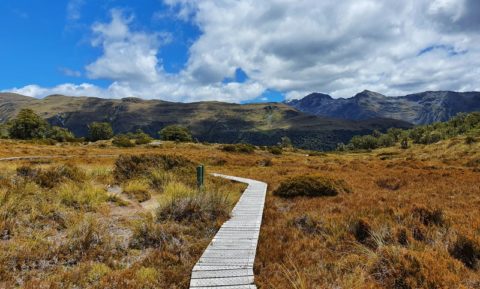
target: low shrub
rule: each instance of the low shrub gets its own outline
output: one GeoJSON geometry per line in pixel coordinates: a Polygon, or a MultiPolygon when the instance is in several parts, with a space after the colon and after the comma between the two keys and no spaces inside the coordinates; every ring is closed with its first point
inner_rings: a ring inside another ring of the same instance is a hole
{"type": "Polygon", "coordinates": [[[31,179],[40,186],[46,188],[52,188],[59,184],[65,180],[70,180],[80,182],[86,178],[85,173],[77,167],[70,164],[65,165],[57,166],[46,169],[37,169],[24,166],[17,168],[17,175],[27,178],[31,179]]]}
{"type": "Polygon", "coordinates": [[[226,152],[230,152],[243,153],[250,154],[254,152],[255,150],[255,146],[249,144],[245,144],[242,143],[238,144],[231,144],[223,145],[220,149],[226,152]]]}
{"type": "Polygon", "coordinates": [[[128,147],[135,147],[135,143],[130,140],[130,138],[128,138],[128,136],[121,134],[122,135],[118,135],[113,138],[112,143],[114,146],[127,148],[128,147]]]}
{"type": "Polygon", "coordinates": [[[268,150],[271,154],[277,155],[281,155],[283,152],[282,148],[277,146],[271,146],[273,147],[269,147],[268,150]]]}
{"type": "Polygon", "coordinates": [[[467,136],[465,139],[465,144],[470,145],[474,144],[475,142],[476,144],[476,138],[473,136],[467,136]]]}
{"type": "Polygon", "coordinates": [[[351,192],[351,190],[348,186],[345,181],[341,180],[336,180],[329,178],[320,176],[316,177],[312,176],[298,176],[289,179],[281,183],[273,193],[275,195],[282,197],[286,197],[307,196],[311,197],[322,196],[335,196],[340,193],[347,192],[351,192]]]}
{"type": "Polygon", "coordinates": [[[189,160],[183,157],[174,155],[158,155],[154,154],[150,155],[142,154],[144,155],[123,155],[119,156],[115,163],[114,174],[115,179],[120,182],[132,179],[138,177],[146,176],[154,170],[160,170],[167,171],[181,169],[194,170],[194,164],[189,160]]]}
{"type": "Polygon", "coordinates": [[[415,207],[412,211],[412,216],[417,219],[423,224],[426,226],[434,225],[438,226],[442,226],[446,223],[443,212],[441,209],[429,209],[425,207],[415,207]]]}
{"type": "Polygon", "coordinates": [[[471,269],[476,270],[480,268],[480,244],[474,240],[470,238],[463,236],[459,236],[453,246],[450,250],[450,254],[455,258],[459,260],[467,267],[471,269]]]}
{"type": "Polygon", "coordinates": [[[372,235],[372,229],[370,225],[367,221],[363,219],[358,219],[360,220],[355,221],[351,227],[351,231],[357,241],[363,244],[367,244],[370,243],[372,235]]]}

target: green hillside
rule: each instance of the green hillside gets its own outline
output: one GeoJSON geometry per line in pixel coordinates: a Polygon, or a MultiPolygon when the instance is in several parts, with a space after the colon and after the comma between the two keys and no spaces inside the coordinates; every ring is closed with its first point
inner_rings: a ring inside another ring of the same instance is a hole
{"type": "Polygon", "coordinates": [[[301,148],[323,150],[333,149],[340,142],[345,142],[355,135],[369,133],[375,129],[382,130],[392,127],[409,128],[410,124],[400,121],[385,119],[373,119],[362,121],[350,121],[321,117],[305,114],[283,103],[236,104],[219,102],[176,103],[157,100],[144,100],[135,98],[113,99],[107,99],[88,97],[71,97],[59,95],[53,95],[42,99],[38,99],[12,94],[0,94],[0,117],[2,122],[6,122],[17,114],[21,108],[30,108],[54,125],[67,128],[78,136],[85,136],[87,132],[87,125],[95,121],[111,123],[115,133],[131,132],[140,129],[154,137],[158,137],[157,132],[168,125],[177,124],[189,127],[195,138],[200,141],[226,143],[246,142],[258,145],[273,145],[278,143],[282,137],[287,136],[292,139],[294,145],[301,148]]]}

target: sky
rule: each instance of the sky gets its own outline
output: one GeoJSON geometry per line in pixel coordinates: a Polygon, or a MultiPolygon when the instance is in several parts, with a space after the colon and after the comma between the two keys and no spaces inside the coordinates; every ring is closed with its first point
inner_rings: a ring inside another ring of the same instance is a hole
{"type": "Polygon", "coordinates": [[[57,0],[43,1],[21,0],[1,0],[0,8],[0,90],[41,98],[53,94],[112,98],[135,97],[186,102],[213,100],[242,103],[300,98],[312,92],[328,93],[334,97],[350,97],[365,89],[392,96],[431,90],[480,91],[480,0],[408,0],[396,1],[374,0],[160,0],[57,0]]]}

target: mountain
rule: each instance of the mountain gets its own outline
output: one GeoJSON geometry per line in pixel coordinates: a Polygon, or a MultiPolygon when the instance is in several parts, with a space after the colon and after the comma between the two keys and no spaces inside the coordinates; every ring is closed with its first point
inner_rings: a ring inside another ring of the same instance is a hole
{"type": "Polygon", "coordinates": [[[390,127],[409,128],[410,124],[401,121],[379,118],[370,119],[362,121],[349,121],[316,116],[304,113],[284,103],[237,104],[218,102],[177,103],[158,100],[146,100],[135,98],[113,99],[106,99],[91,97],[72,97],[60,95],[52,95],[42,99],[37,99],[15,94],[0,94],[0,121],[4,123],[16,115],[21,108],[30,108],[54,125],[68,128],[78,136],[86,136],[88,129],[88,124],[94,121],[103,121],[110,122],[116,134],[133,131],[140,129],[157,138],[157,132],[167,125],[178,124],[189,127],[196,138],[200,141],[226,143],[247,142],[258,145],[273,145],[278,143],[283,136],[288,136],[296,146],[308,149],[326,150],[334,148],[338,142],[347,142],[353,135],[370,133],[374,129],[385,130],[390,127]]]}
{"type": "Polygon", "coordinates": [[[480,92],[464,92],[438,91],[430,91],[403,96],[389,97],[383,95],[372,91],[365,90],[351,98],[343,98],[335,99],[328,95],[319,93],[313,93],[299,100],[293,100],[285,103],[301,111],[319,116],[339,118],[349,120],[363,120],[371,118],[388,118],[400,120],[415,124],[429,124],[435,122],[446,121],[460,112],[470,112],[480,110],[480,92]]]}

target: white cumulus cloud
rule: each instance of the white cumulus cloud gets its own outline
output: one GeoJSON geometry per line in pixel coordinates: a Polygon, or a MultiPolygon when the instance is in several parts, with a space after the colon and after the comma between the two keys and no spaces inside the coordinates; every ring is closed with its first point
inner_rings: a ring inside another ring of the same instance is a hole
{"type": "Polygon", "coordinates": [[[134,30],[131,25],[135,20],[133,16],[125,15],[119,10],[113,10],[110,23],[94,23],[92,45],[100,47],[104,54],[85,67],[88,77],[111,80],[112,84],[104,89],[89,85],[61,85],[53,88],[29,87],[17,89],[38,96],[65,91],[72,95],[87,94],[108,97],[134,96],[179,101],[220,100],[237,102],[255,98],[267,89],[283,91],[289,98],[297,98],[313,91],[329,93],[336,97],[348,97],[365,88],[393,96],[426,90],[480,90],[480,85],[476,79],[480,73],[480,0],[416,0],[394,1],[372,0],[264,0],[260,1],[250,0],[233,1],[225,0],[164,0],[182,21],[192,21],[203,32],[190,48],[188,61],[183,70],[175,74],[166,73],[158,56],[160,49],[175,35],[134,30]],[[224,79],[233,76],[239,67],[249,76],[245,83],[223,83],[224,79]]]}

